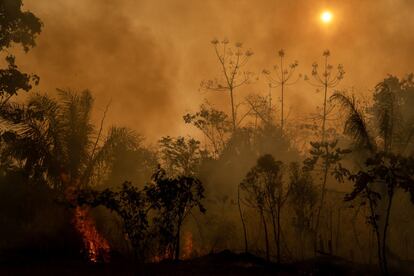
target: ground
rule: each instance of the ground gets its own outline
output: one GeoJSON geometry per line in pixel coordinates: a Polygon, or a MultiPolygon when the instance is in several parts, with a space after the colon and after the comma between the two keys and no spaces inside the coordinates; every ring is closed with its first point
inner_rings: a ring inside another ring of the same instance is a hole
{"type": "MultiPolygon", "coordinates": [[[[29,261],[28,259],[12,262],[2,262],[0,268],[0,275],[57,275],[61,276],[70,275],[377,275],[378,273],[376,266],[361,265],[349,262],[340,258],[330,257],[317,257],[306,261],[280,265],[273,263],[269,264],[263,259],[250,254],[236,254],[229,251],[221,251],[223,252],[208,255],[190,260],[177,262],[166,261],[159,263],[141,265],[133,264],[121,260],[106,264],[89,264],[80,260],[63,260],[60,258],[53,260],[43,261],[35,260],[29,261]]],[[[392,275],[414,275],[414,266],[408,266],[392,270],[392,275]]]]}

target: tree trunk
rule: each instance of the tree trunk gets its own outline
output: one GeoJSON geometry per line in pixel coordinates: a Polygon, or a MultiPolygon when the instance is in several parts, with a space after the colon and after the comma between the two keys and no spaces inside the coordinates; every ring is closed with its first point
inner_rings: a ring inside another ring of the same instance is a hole
{"type": "Polygon", "coordinates": [[[382,246],[382,252],[383,264],[384,274],[387,275],[389,274],[388,270],[387,253],[387,246],[386,244],[388,227],[389,225],[389,221],[391,210],[394,193],[393,189],[392,187],[389,193],[389,198],[384,225],[383,235],[382,246]]]}
{"type": "Polygon", "coordinates": [[[320,205],[317,212],[315,230],[315,242],[314,247],[315,253],[317,250],[317,242],[319,231],[320,220],[321,212],[323,208],[325,195],[326,191],[326,187],[327,177],[329,169],[329,165],[325,163],[324,177],[322,185],[322,189],[321,196],[320,205]]]}
{"type": "Polygon", "coordinates": [[[242,224],[244,237],[245,253],[249,252],[248,251],[247,231],[243,216],[243,215],[240,202],[240,186],[239,184],[238,191],[238,207],[241,220],[242,224]]]}
{"type": "MultiPolygon", "coordinates": [[[[325,76],[324,89],[324,96],[323,113],[322,132],[322,142],[325,142],[326,130],[327,109],[327,99],[328,85],[328,81],[327,76],[325,76]]],[[[327,58],[326,56],[325,63],[325,73],[326,75],[327,65],[327,58]]]]}
{"type": "Polygon", "coordinates": [[[268,262],[270,261],[269,246],[268,233],[267,226],[265,218],[263,211],[260,211],[263,224],[264,228],[265,238],[266,257],[266,259],[268,262]]]}
{"type": "Polygon", "coordinates": [[[175,245],[174,260],[179,260],[180,256],[180,237],[181,227],[181,223],[179,223],[177,229],[176,239],[175,243],[176,243],[175,245]]]}
{"type": "Polygon", "coordinates": [[[380,267],[381,272],[384,274],[383,263],[382,253],[381,246],[381,239],[378,224],[376,218],[376,214],[374,205],[372,200],[369,194],[370,193],[368,190],[368,199],[370,208],[371,218],[371,223],[374,229],[375,235],[376,235],[377,245],[378,264],[380,267]]]}
{"type": "Polygon", "coordinates": [[[284,83],[282,83],[281,86],[281,132],[283,136],[284,124],[284,83]]]}
{"type": "MultiPolygon", "coordinates": [[[[275,215],[276,216],[274,211],[272,207],[271,212],[272,222],[273,232],[276,248],[278,248],[278,233],[276,229],[277,228],[276,223],[277,219],[275,219],[275,215]]],[[[277,253],[278,255],[278,250],[277,253]]]]}
{"type": "Polygon", "coordinates": [[[236,129],[236,116],[234,104],[234,101],[233,88],[230,88],[231,105],[232,113],[232,120],[233,130],[235,133],[236,129]]]}
{"type": "Polygon", "coordinates": [[[280,221],[281,213],[281,206],[279,202],[278,206],[277,217],[277,251],[277,263],[280,264],[281,260],[281,252],[280,243],[281,225],[280,221]]]}

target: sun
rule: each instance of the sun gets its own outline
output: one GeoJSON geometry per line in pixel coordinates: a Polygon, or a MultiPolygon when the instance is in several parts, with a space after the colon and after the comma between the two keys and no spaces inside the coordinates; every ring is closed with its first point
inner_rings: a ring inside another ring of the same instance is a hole
{"type": "Polygon", "coordinates": [[[320,18],[323,23],[328,24],[333,20],[333,16],[332,12],[328,11],[330,10],[326,10],[321,13],[320,18]]]}

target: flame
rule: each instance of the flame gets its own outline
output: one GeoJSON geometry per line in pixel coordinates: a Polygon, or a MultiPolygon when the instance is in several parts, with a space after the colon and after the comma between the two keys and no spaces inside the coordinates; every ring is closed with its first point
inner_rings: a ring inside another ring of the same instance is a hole
{"type": "Polygon", "coordinates": [[[184,243],[182,253],[182,259],[189,259],[193,257],[194,257],[193,246],[193,237],[191,232],[186,232],[184,236],[184,243]]]}
{"type": "Polygon", "coordinates": [[[85,250],[90,261],[94,263],[101,261],[105,262],[109,262],[110,252],[110,247],[107,241],[97,230],[94,222],[89,213],[87,208],[76,207],[74,215],[73,222],[77,231],[78,231],[82,238],[85,250]]]}

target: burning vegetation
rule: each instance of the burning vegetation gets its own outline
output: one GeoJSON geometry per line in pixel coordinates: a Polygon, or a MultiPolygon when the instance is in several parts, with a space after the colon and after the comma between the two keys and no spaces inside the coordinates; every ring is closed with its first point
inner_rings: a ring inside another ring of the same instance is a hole
{"type": "Polygon", "coordinates": [[[110,260],[110,247],[107,241],[98,231],[92,217],[90,216],[87,208],[76,207],[74,211],[74,218],[73,220],[74,226],[81,236],[83,241],[84,249],[86,257],[93,263],[102,262],[108,263],[110,260]]]}

